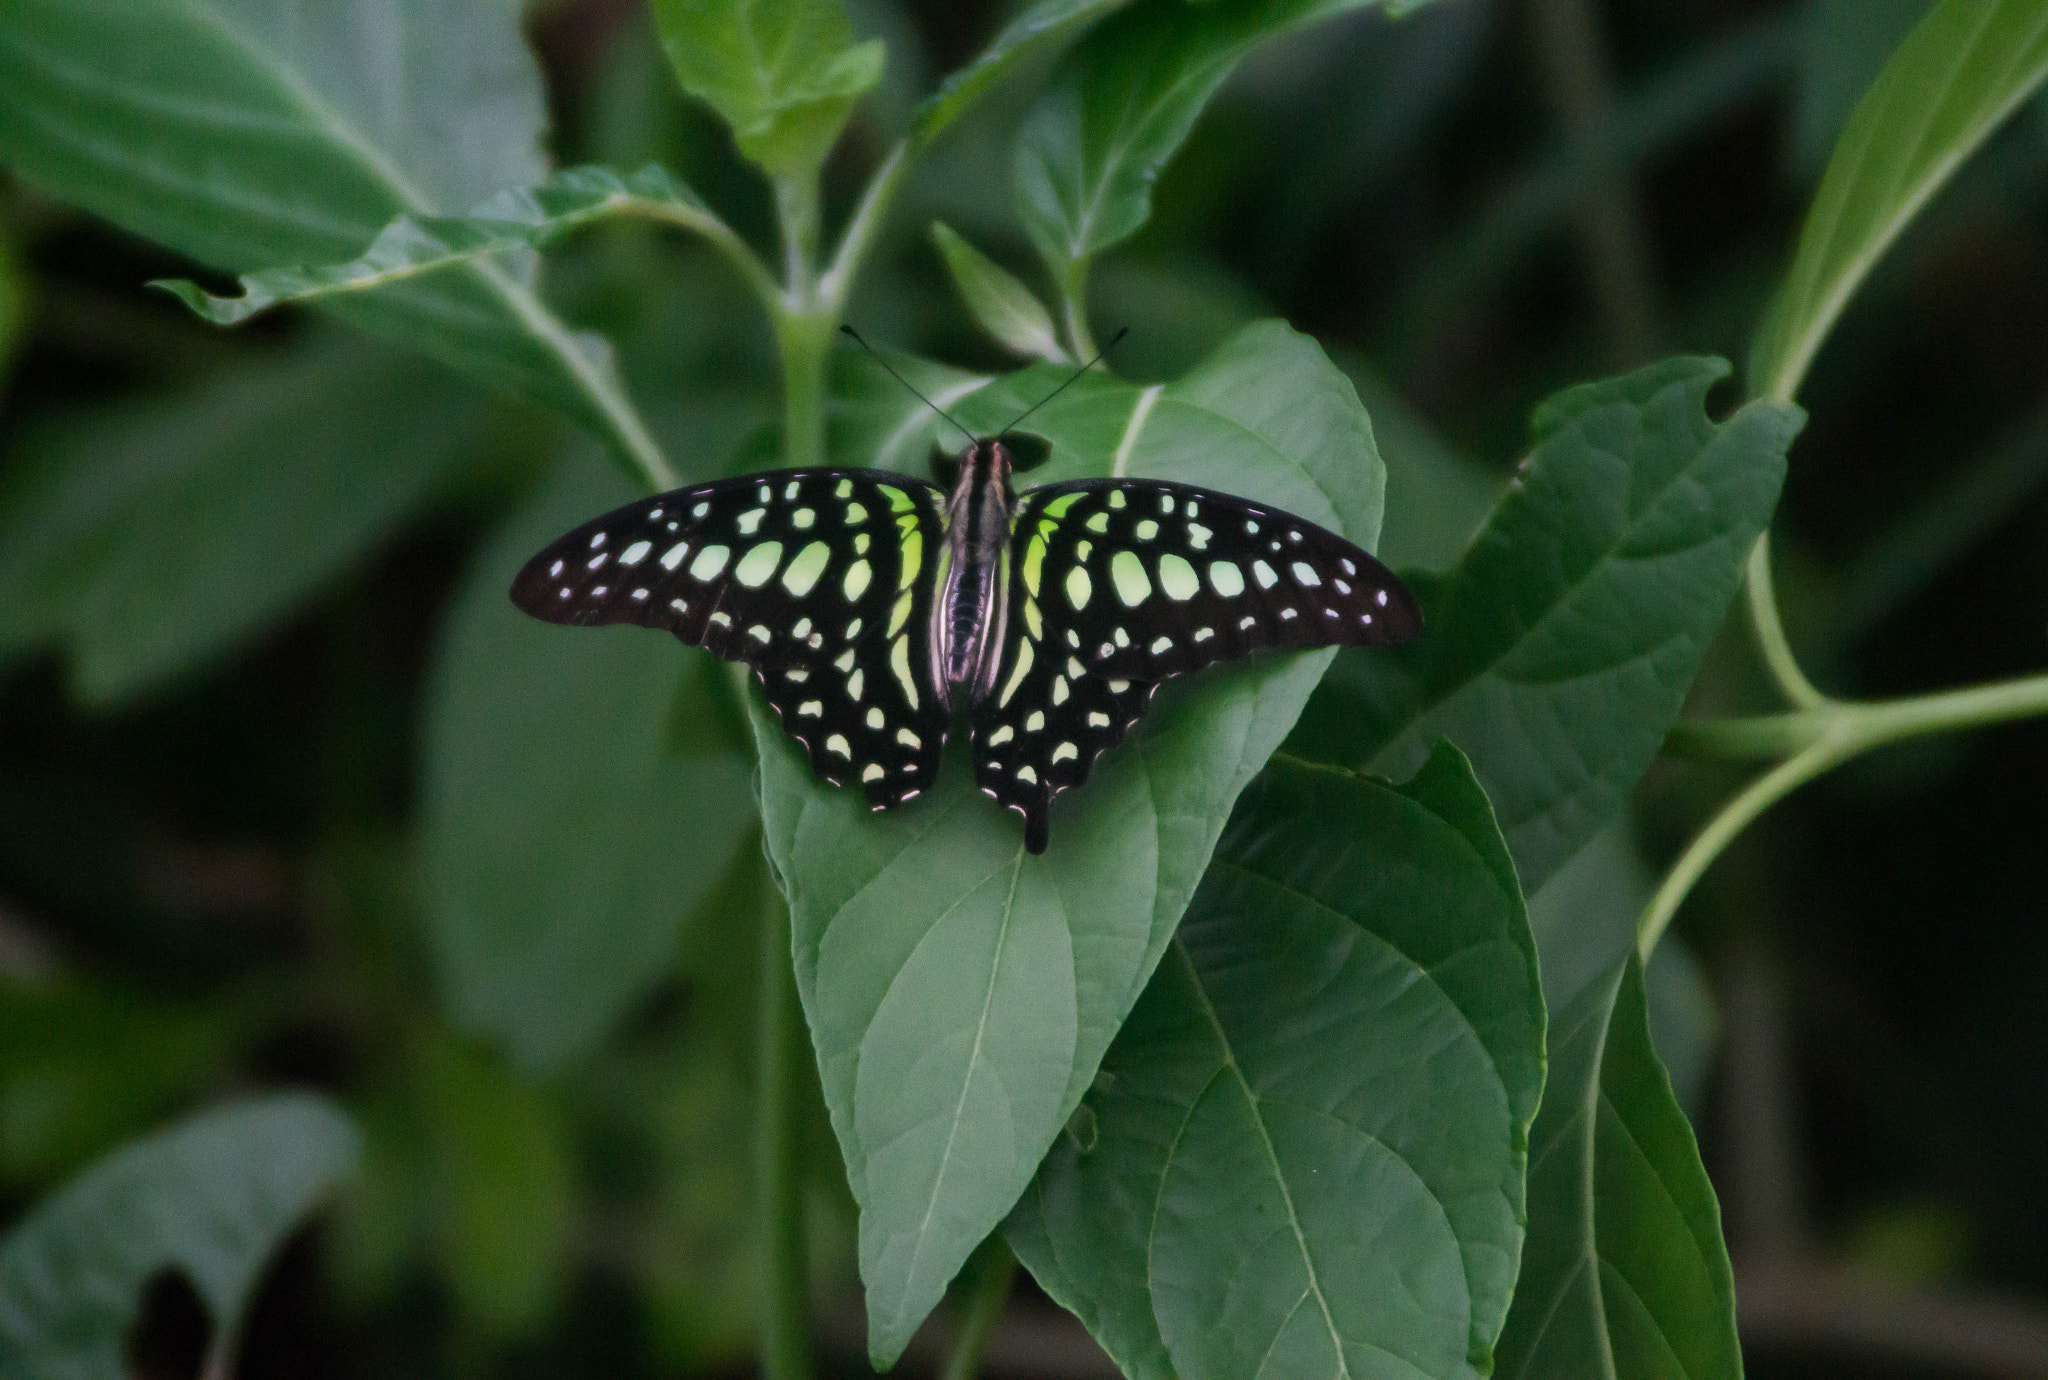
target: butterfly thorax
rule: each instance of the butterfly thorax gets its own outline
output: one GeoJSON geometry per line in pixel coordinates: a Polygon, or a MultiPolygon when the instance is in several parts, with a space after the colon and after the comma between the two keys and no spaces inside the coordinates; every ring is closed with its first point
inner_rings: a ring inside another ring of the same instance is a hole
{"type": "Polygon", "coordinates": [[[945,541],[931,619],[932,680],[940,689],[949,711],[963,711],[990,693],[1001,661],[1007,604],[1007,557],[1015,499],[1010,484],[1011,460],[1004,445],[993,439],[976,442],[961,455],[955,482],[947,501],[945,541]]]}

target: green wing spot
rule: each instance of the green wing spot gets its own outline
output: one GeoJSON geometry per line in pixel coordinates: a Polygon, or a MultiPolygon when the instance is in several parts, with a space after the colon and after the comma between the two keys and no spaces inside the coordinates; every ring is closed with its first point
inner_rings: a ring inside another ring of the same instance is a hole
{"type": "Polygon", "coordinates": [[[802,549],[783,572],[782,583],[791,595],[798,598],[807,596],[827,567],[831,553],[830,547],[824,541],[814,541],[802,549]]]}
{"type": "Polygon", "coordinates": [[[768,541],[751,548],[740,560],[734,570],[734,579],[748,588],[758,588],[766,583],[774,574],[780,563],[783,548],[780,542],[768,541]]]}

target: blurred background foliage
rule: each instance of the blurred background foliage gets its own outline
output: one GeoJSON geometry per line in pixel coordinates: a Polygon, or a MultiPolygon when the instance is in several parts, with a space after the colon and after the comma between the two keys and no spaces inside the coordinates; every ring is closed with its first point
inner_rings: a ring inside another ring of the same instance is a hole
{"type": "MultiPolygon", "coordinates": [[[[576,647],[575,689],[544,705],[500,694],[499,669],[550,670],[491,618],[512,562],[624,485],[570,425],[304,312],[223,335],[139,284],[195,265],[0,176],[0,1139],[0,1212],[7,1220],[114,1146],[226,1091],[286,1082],[329,1090],[356,1115],[362,1162],[334,1212],[293,1238],[249,1314],[245,1376],[738,1374],[748,1364],[756,1289],[748,1213],[755,930],[767,898],[739,707],[721,676],[677,687],[673,660],[635,641],[576,647]],[[552,896],[503,895],[500,912],[581,916],[517,942],[580,935],[641,976],[630,1003],[570,996],[543,1030],[493,1015],[553,1000],[481,979],[459,900],[524,882],[494,808],[551,818],[582,865],[552,896]],[[579,808],[594,761],[691,825],[691,875],[645,864],[658,842],[579,808]],[[507,1032],[509,1059],[456,1030],[507,1032]]],[[[1135,380],[1174,378],[1245,321],[1274,314],[1315,335],[1359,387],[1389,466],[1382,556],[1397,567],[1448,565],[1510,475],[1533,399],[1680,350],[1742,358],[1835,135],[1924,0],[1441,0],[1402,20],[1359,13],[1261,47],[1229,81],[1157,185],[1152,220],[1093,274],[1093,320],[1133,326],[1117,368],[1135,380]]],[[[1650,974],[1653,1027],[1722,1192],[1752,1374],[1979,1373],[1997,1338],[2039,1337],[2048,1290],[2047,1033],[2048,728],[2035,721],[1873,754],[1785,802],[1706,878],[1650,974]]],[[[1880,697],[2032,671],[2048,646],[2048,104],[2038,99],[1969,163],[1880,268],[1814,371],[1776,535],[1792,640],[1826,689],[1880,697]]],[[[609,336],[625,383],[687,480],[758,466],[775,403],[773,343],[750,299],[711,250],[648,226],[611,225],[551,252],[546,293],[566,319],[609,336]]],[[[773,242],[773,209],[718,121],[682,98],[635,0],[550,0],[526,20],[547,81],[554,162],[671,166],[756,244],[773,242]]],[[[871,337],[976,369],[1008,365],[956,298],[929,226],[941,221],[1033,285],[1043,274],[1012,211],[1010,143],[1034,84],[1017,81],[974,108],[915,171],[847,314],[871,337]]],[[[1531,905],[1539,936],[1631,925],[1656,874],[1738,775],[1667,760],[1638,788],[1630,817],[1562,871],[1531,905]]],[[[997,3],[855,0],[854,33],[887,40],[889,64],[825,171],[836,215],[939,75],[968,60],[1005,18],[997,3]]],[[[812,1251],[832,1365],[862,1370],[844,1176],[818,1103],[809,1130],[812,1251]]],[[[988,1357],[1011,1374],[1102,1374],[1076,1327],[1026,1299],[988,1357]]],[[[134,1352],[144,1374],[192,1374],[204,1337],[196,1300],[155,1289],[134,1352]]],[[[1692,704],[1725,714],[1765,703],[1753,653],[1732,628],[1711,653],[1692,704]]],[[[1574,952],[1546,945],[1546,983],[1570,991],[1574,952]]]]}

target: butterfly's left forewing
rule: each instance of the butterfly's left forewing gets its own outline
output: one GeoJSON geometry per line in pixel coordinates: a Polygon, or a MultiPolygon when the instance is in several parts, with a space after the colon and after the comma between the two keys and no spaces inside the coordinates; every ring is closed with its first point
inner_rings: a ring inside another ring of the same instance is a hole
{"type": "Polygon", "coordinates": [[[570,533],[536,555],[516,577],[511,594],[519,608],[549,621],[577,624],[628,622],[667,629],[682,640],[751,666],[785,729],[806,748],[818,776],[834,784],[859,784],[877,809],[900,803],[928,788],[936,776],[948,718],[928,680],[930,603],[944,527],[936,491],[929,484],[866,470],[811,469],[773,472],[679,490],[624,506],[570,533]]]}
{"type": "Polygon", "coordinates": [[[1160,481],[1092,480],[1036,488],[1021,497],[1012,528],[1007,642],[993,689],[972,712],[972,757],[977,781],[987,793],[1025,816],[1027,847],[1043,850],[1052,798],[1085,780],[1096,757],[1119,741],[1142,714],[1159,681],[1259,649],[1400,643],[1420,630],[1420,610],[1405,587],[1373,557],[1343,538],[1284,512],[1213,491],[1160,481]]]}

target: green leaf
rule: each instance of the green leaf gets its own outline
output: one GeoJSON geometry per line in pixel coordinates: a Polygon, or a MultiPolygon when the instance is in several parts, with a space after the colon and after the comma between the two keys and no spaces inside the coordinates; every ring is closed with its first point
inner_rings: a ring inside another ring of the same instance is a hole
{"type": "Polygon", "coordinates": [[[107,1156],[32,1211],[0,1244],[0,1373],[17,1380],[120,1380],[129,1373],[123,1349],[145,1285],[163,1269],[185,1273],[210,1313],[215,1343],[234,1334],[264,1264],[284,1238],[348,1169],[356,1153],[355,1135],[344,1115],[319,1098],[288,1094],[257,1099],[203,1113],[107,1156]]]}
{"type": "Polygon", "coordinates": [[[484,398],[416,358],[331,340],[281,360],[229,371],[184,395],[42,429],[20,438],[0,483],[0,648],[60,640],[71,657],[74,686],[82,699],[101,704],[137,695],[246,642],[338,578],[443,490],[459,467],[472,461],[490,417],[484,398]]]}
{"type": "Polygon", "coordinates": [[[1262,41],[1303,24],[1378,2],[1374,0],[1223,0],[1197,5],[1181,0],[1141,0],[1089,33],[1030,115],[1020,137],[1016,176],[1019,208],[1025,228],[1061,282],[1070,282],[1074,267],[1134,233],[1150,215],[1151,185],[1187,136],[1206,104],[1243,57],[1262,41]]]}
{"type": "Polygon", "coordinates": [[[28,321],[27,289],[13,248],[4,237],[0,237],[0,380],[4,380],[20,337],[28,321]]]}
{"type": "Polygon", "coordinates": [[[215,296],[187,280],[160,280],[151,284],[171,292],[209,322],[234,326],[275,305],[382,288],[430,273],[484,261],[514,248],[537,248],[596,221],[614,216],[639,216],[715,234],[731,234],[691,190],[661,166],[651,164],[627,177],[603,167],[581,167],[559,172],[538,186],[507,189],[462,217],[398,217],[385,226],[362,255],[339,264],[277,268],[240,276],[240,296],[215,296]]]}
{"type": "Polygon", "coordinates": [[[1692,1133],[1650,1044],[1641,969],[1632,948],[1552,1020],[1550,1083],[1532,1135],[1528,1185],[1528,1229],[1519,1284],[1499,1349],[1500,1380],[1530,1377],[1611,1377],[1615,1380],[1738,1380],[1743,1373],[1735,1326],[1733,1282],[1716,1201],[1692,1133]]]}
{"type": "Polygon", "coordinates": [[[1922,206],[1989,134],[2048,76],[2048,4],[2040,0],[1944,0],[1907,37],[1855,109],[1836,146],[1807,218],[1791,267],[1759,331],[1749,361],[1751,392],[1790,401],[1816,353],[1860,283],[1922,206]]]}
{"type": "Polygon", "coordinates": [[[886,54],[880,40],[854,45],[845,9],[839,0],[653,0],[652,9],[668,57],[684,90],[710,104],[731,127],[742,153],[776,177],[806,178],[813,175],[836,140],[857,98],[881,80],[886,54]]]}
{"type": "MultiPolygon", "coordinates": [[[[867,1288],[870,1354],[891,1364],[972,1249],[1007,1213],[1083,1091],[1179,920],[1235,799],[1285,733],[1329,659],[1320,653],[1252,659],[1167,688],[1127,744],[1102,759],[1085,787],[1060,798],[1045,855],[1026,855],[1015,818],[983,798],[956,757],[923,799],[879,815],[857,794],[820,785],[800,752],[749,695],[762,762],[761,793],[768,852],[791,906],[797,976],[832,1118],[861,1215],[861,1268],[867,1288]]],[[[1181,382],[1141,388],[1092,372],[1034,415],[1032,429],[1053,443],[1042,483],[1113,472],[1224,488],[1287,509],[1369,545],[1375,538],[1384,480],[1367,419],[1348,382],[1308,339],[1270,321],[1245,329],[1181,382]]],[[[969,426],[994,430],[1049,392],[1065,371],[1041,364],[961,396],[952,409],[969,426]]]]}
{"type": "Polygon", "coordinates": [[[1354,763],[1397,777],[1415,769],[1438,737],[1448,737],[1469,756],[1496,809],[1525,887],[1535,890],[1615,813],[1674,723],[1703,653],[1739,583],[1742,560],[1774,510],[1789,444],[1804,417],[1797,408],[1760,399],[1717,424],[1704,411],[1705,394],[1728,370],[1722,361],[1678,357],[1613,380],[1566,390],[1536,410],[1536,445],[1461,563],[1447,577],[1410,580],[1426,610],[1423,637],[1391,652],[1341,658],[1294,743],[1306,755],[1354,763]]]}
{"type": "Polygon", "coordinates": [[[941,222],[933,222],[932,234],[958,291],[978,324],[1001,344],[1015,353],[1060,362],[1068,362],[1050,315],[1041,301],[1020,281],[941,222]]]}
{"type": "MultiPolygon", "coordinates": [[[[83,6],[66,0],[11,0],[0,8],[0,163],[44,190],[213,266],[229,270],[340,262],[357,256],[395,216],[461,212],[503,189],[540,182],[545,111],[539,74],[519,35],[519,8],[496,0],[325,0],[317,6],[281,6],[270,0],[149,0],[83,6]]],[[[660,463],[600,352],[575,338],[536,296],[530,254],[475,261],[455,271],[331,305],[352,323],[431,354],[497,387],[567,410],[644,467],[660,463]]]]}
{"type": "Polygon", "coordinates": [[[432,1236],[436,1257],[463,1313],[490,1336],[513,1338],[544,1322],[563,1290],[568,1260],[568,1233],[574,1201],[573,1167],[559,1113],[547,1098],[494,1062],[439,1040],[415,1051],[416,1107],[426,1129],[431,1171],[432,1236]]]}
{"type": "Polygon", "coordinates": [[[971,63],[945,78],[938,90],[921,105],[917,113],[917,136],[928,143],[990,88],[1038,54],[1049,50],[1096,20],[1120,8],[1128,0],[1039,0],[1013,19],[971,63]]]}
{"type": "Polygon", "coordinates": [[[596,632],[544,625],[516,611],[507,595],[512,575],[534,551],[569,528],[636,495],[628,485],[579,453],[488,542],[455,602],[429,686],[423,790],[429,926],[446,1005],[457,1026],[495,1039],[525,1069],[557,1067],[583,1051],[673,967],[680,924],[717,881],[751,822],[747,768],[712,668],[700,654],[634,628],[596,632]]]}
{"type": "Polygon", "coordinates": [[[1245,795],[1171,949],[1111,1049],[1075,1130],[1056,1145],[1007,1226],[1014,1248],[1050,1294],[1077,1313],[1129,1376],[1484,1376],[1515,1285],[1529,1129],[1543,1085],[1543,1019],[1534,948],[1511,863],[1485,797],[1460,754],[1443,745],[1405,787],[1277,760],[1245,795]]]}

